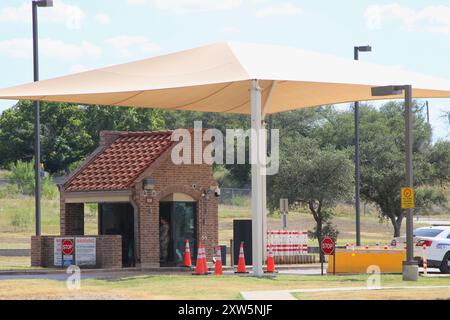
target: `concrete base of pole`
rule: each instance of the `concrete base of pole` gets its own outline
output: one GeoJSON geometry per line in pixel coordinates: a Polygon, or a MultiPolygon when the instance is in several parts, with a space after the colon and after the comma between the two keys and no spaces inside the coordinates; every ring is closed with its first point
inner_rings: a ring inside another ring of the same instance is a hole
{"type": "Polygon", "coordinates": [[[409,262],[403,262],[403,281],[418,281],[419,269],[419,268],[417,264],[418,263],[412,264],[409,262]]]}

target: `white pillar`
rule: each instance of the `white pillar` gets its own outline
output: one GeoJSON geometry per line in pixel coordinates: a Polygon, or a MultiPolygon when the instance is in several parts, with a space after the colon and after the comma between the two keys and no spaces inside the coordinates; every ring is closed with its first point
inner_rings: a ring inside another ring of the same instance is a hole
{"type": "MultiPolygon", "coordinates": [[[[265,133],[266,131],[264,130],[263,140],[261,144],[262,149],[261,152],[261,156],[264,157],[263,165],[261,169],[263,174],[262,179],[262,236],[262,250],[263,264],[265,264],[267,253],[267,195],[267,177],[266,173],[267,159],[267,136],[265,133]]],[[[266,129],[265,124],[263,120],[263,129],[266,129]]]]}
{"type": "Polygon", "coordinates": [[[252,197],[251,201],[252,213],[252,245],[253,267],[253,276],[262,276],[263,274],[262,264],[263,256],[263,239],[262,235],[263,227],[263,208],[262,204],[263,196],[263,184],[261,170],[261,162],[259,158],[261,153],[262,140],[260,135],[262,121],[261,110],[261,90],[257,80],[252,80],[250,93],[251,109],[251,126],[252,130],[251,149],[252,165],[251,163],[252,185],[252,197]]]}

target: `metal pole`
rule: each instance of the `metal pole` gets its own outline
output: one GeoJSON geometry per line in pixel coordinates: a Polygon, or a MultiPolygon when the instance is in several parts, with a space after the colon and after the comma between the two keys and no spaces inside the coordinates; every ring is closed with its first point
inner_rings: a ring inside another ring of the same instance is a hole
{"type": "Polygon", "coordinates": [[[271,153],[271,146],[272,134],[273,120],[272,115],[271,113],[268,117],[268,128],[269,126],[268,133],[268,142],[267,153],[270,157],[271,153]]]}
{"type": "MultiPolygon", "coordinates": [[[[412,89],[411,85],[407,85],[404,87],[405,93],[405,111],[404,115],[405,119],[405,148],[406,170],[406,187],[413,187],[413,159],[412,146],[413,142],[412,129],[412,89]]],[[[407,251],[407,258],[404,263],[403,280],[416,281],[418,276],[418,265],[414,258],[413,228],[413,209],[406,209],[406,229],[407,251]]]]}
{"type": "MultiPolygon", "coordinates": [[[[406,170],[406,187],[413,187],[413,170],[412,139],[412,93],[411,86],[405,86],[405,148],[406,170]]],[[[406,231],[407,239],[407,262],[413,262],[413,220],[413,209],[407,209],[406,211],[407,227],[406,231]]]]}
{"type": "Polygon", "coordinates": [[[259,158],[262,144],[260,132],[261,132],[262,117],[261,112],[261,89],[259,86],[258,80],[252,80],[251,83],[250,97],[251,103],[251,121],[252,135],[256,135],[251,138],[251,163],[252,185],[252,197],[251,201],[252,213],[252,250],[253,276],[262,276],[263,274],[262,264],[263,252],[263,240],[262,236],[263,224],[263,215],[262,201],[263,195],[262,188],[263,186],[261,170],[261,162],[259,158]]]}
{"type": "MultiPolygon", "coordinates": [[[[359,246],[361,245],[360,227],[360,112],[359,103],[357,100],[354,105],[354,112],[355,134],[355,160],[354,158],[355,164],[355,204],[356,226],[356,245],[359,246]]],[[[359,51],[357,47],[354,48],[354,60],[359,60],[359,54],[358,56],[359,51]]]]}
{"type": "MultiPolygon", "coordinates": [[[[41,235],[41,187],[40,164],[40,157],[41,159],[40,150],[40,105],[39,101],[34,101],[34,117],[35,119],[34,128],[35,142],[34,140],[35,154],[35,219],[35,229],[36,235],[41,235]]],[[[33,67],[34,81],[39,81],[38,47],[38,37],[37,4],[34,2],[32,2],[32,18],[33,40],[33,67]]]]}
{"type": "Polygon", "coordinates": [[[427,119],[427,123],[430,124],[430,120],[429,109],[429,103],[430,102],[426,101],[426,105],[427,119]]]}

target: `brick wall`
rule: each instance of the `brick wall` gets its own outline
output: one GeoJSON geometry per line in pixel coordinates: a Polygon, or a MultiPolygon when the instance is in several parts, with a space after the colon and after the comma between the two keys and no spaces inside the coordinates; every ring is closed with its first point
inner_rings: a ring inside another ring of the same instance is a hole
{"type": "Polygon", "coordinates": [[[61,192],[60,197],[60,231],[61,235],[84,235],[84,203],[65,203],[64,192],[61,192]]]}
{"type": "MultiPolygon", "coordinates": [[[[96,267],[101,268],[122,268],[122,240],[120,235],[101,235],[99,236],[88,236],[96,238],[96,267]]],[[[37,267],[54,267],[54,239],[61,236],[31,236],[31,265],[37,267]]]]}
{"type": "Polygon", "coordinates": [[[159,266],[159,260],[160,256],[159,249],[159,200],[173,193],[183,193],[188,195],[197,201],[197,242],[205,244],[207,257],[210,260],[213,254],[213,247],[218,244],[218,201],[212,192],[207,197],[202,197],[202,190],[208,190],[212,186],[218,185],[213,178],[212,166],[206,164],[196,165],[176,165],[172,163],[169,152],[159,158],[157,163],[144,173],[140,177],[133,189],[134,193],[133,198],[139,209],[138,220],[139,218],[139,227],[138,262],[143,267],[148,267],[159,266]],[[152,196],[152,191],[147,192],[147,197],[145,197],[142,187],[142,178],[151,177],[155,180],[155,186],[156,196],[152,196]]]}

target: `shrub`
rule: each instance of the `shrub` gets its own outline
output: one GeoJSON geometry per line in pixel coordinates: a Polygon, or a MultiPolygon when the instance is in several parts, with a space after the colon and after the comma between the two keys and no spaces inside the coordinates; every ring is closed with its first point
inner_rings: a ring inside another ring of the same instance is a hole
{"type": "Polygon", "coordinates": [[[231,204],[234,206],[245,207],[249,207],[250,205],[250,198],[242,196],[236,196],[231,199],[231,204]]]}
{"type": "Polygon", "coordinates": [[[11,220],[11,224],[15,229],[19,231],[23,231],[28,230],[31,224],[32,220],[30,213],[31,212],[25,211],[17,211],[12,215],[11,220]]]}
{"type": "MultiPolygon", "coordinates": [[[[35,182],[34,179],[34,168],[33,161],[28,162],[18,161],[10,166],[10,171],[7,175],[7,177],[18,192],[24,195],[34,195],[35,182]]],[[[47,175],[42,179],[42,186],[41,193],[43,197],[51,199],[57,196],[58,191],[55,185],[51,180],[51,176],[47,175]]]]}

